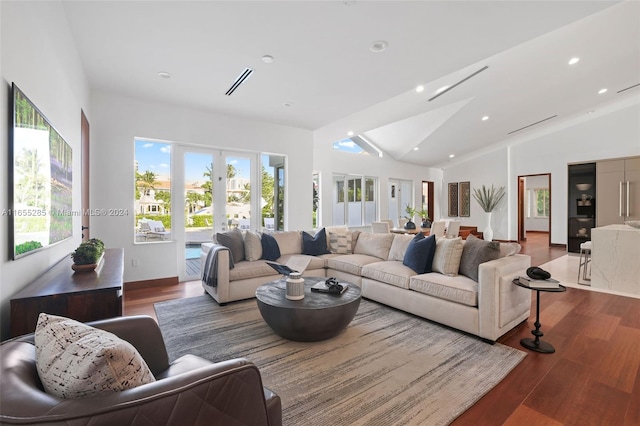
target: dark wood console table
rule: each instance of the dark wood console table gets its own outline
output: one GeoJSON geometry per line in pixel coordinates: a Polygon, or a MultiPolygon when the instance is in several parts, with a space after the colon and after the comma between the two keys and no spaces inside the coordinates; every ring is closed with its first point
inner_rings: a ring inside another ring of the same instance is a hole
{"type": "Polygon", "coordinates": [[[82,322],[98,320],[122,315],[122,299],[124,260],[124,249],[105,249],[104,257],[94,272],[75,273],[71,268],[73,262],[69,255],[65,257],[42,275],[13,296],[10,302],[11,316],[11,333],[12,337],[34,332],[40,312],[68,317],[82,322]]]}

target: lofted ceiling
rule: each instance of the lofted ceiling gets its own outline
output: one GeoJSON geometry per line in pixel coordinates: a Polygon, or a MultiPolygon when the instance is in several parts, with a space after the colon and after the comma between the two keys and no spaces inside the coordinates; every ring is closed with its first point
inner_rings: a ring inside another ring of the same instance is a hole
{"type": "Polygon", "coordinates": [[[640,86],[617,92],[640,83],[640,3],[636,1],[568,1],[232,1],[63,1],[70,28],[80,54],[91,88],[208,111],[313,130],[328,144],[345,137],[348,130],[364,136],[387,155],[401,161],[432,167],[449,163],[449,155],[462,156],[571,115],[588,112],[622,97],[640,98],[640,86]],[[255,70],[230,97],[224,94],[246,67],[255,70]],[[437,89],[469,78],[430,102],[437,89]],[[389,43],[385,51],[373,52],[370,45],[380,39],[389,43]],[[264,54],[274,57],[272,64],[262,61],[264,54]],[[576,65],[567,64],[571,57],[581,58],[576,65]],[[159,72],[171,73],[172,78],[160,78],[159,72]],[[540,124],[512,132],[548,118],[540,124]],[[415,89],[419,84],[425,88],[420,94],[415,89]]]}

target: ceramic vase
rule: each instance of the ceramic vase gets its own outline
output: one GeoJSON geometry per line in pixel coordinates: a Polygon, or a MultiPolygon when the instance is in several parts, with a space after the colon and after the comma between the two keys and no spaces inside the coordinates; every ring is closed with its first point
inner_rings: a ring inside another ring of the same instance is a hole
{"type": "Polygon", "coordinates": [[[492,212],[485,212],[486,214],[486,225],[484,229],[483,230],[483,239],[487,241],[492,241],[493,239],[493,231],[491,227],[491,222],[492,212]]]}
{"type": "Polygon", "coordinates": [[[300,300],[304,298],[304,280],[301,273],[297,272],[291,272],[286,280],[286,298],[290,300],[300,300]]]}

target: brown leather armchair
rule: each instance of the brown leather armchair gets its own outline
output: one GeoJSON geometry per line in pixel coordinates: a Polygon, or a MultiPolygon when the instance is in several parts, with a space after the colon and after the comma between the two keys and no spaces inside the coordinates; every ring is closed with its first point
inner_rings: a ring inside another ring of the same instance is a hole
{"type": "Polygon", "coordinates": [[[260,372],[254,364],[243,358],[214,363],[193,355],[186,355],[169,364],[168,356],[159,327],[150,316],[131,316],[93,322],[88,324],[108,331],[133,344],[147,363],[158,381],[124,391],[77,399],[62,399],[45,393],[37,373],[33,333],[4,342],[0,346],[0,424],[50,424],[133,425],[259,425],[280,426],[282,422],[281,404],[280,397],[262,385],[260,372]]]}

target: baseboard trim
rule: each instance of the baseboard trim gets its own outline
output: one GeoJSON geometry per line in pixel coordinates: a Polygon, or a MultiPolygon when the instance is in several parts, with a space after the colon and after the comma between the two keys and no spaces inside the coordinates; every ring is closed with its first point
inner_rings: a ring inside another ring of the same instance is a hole
{"type": "Polygon", "coordinates": [[[566,248],[566,244],[555,243],[551,243],[550,246],[553,247],[566,248]]]}
{"type": "Polygon", "coordinates": [[[545,234],[549,234],[549,231],[535,230],[527,230],[524,232],[529,233],[545,234]]]}
{"type": "Polygon", "coordinates": [[[124,283],[125,290],[131,290],[158,287],[168,286],[180,284],[177,276],[173,277],[170,277],[150,280],[148,280],[129,282],[124,283]]]}

